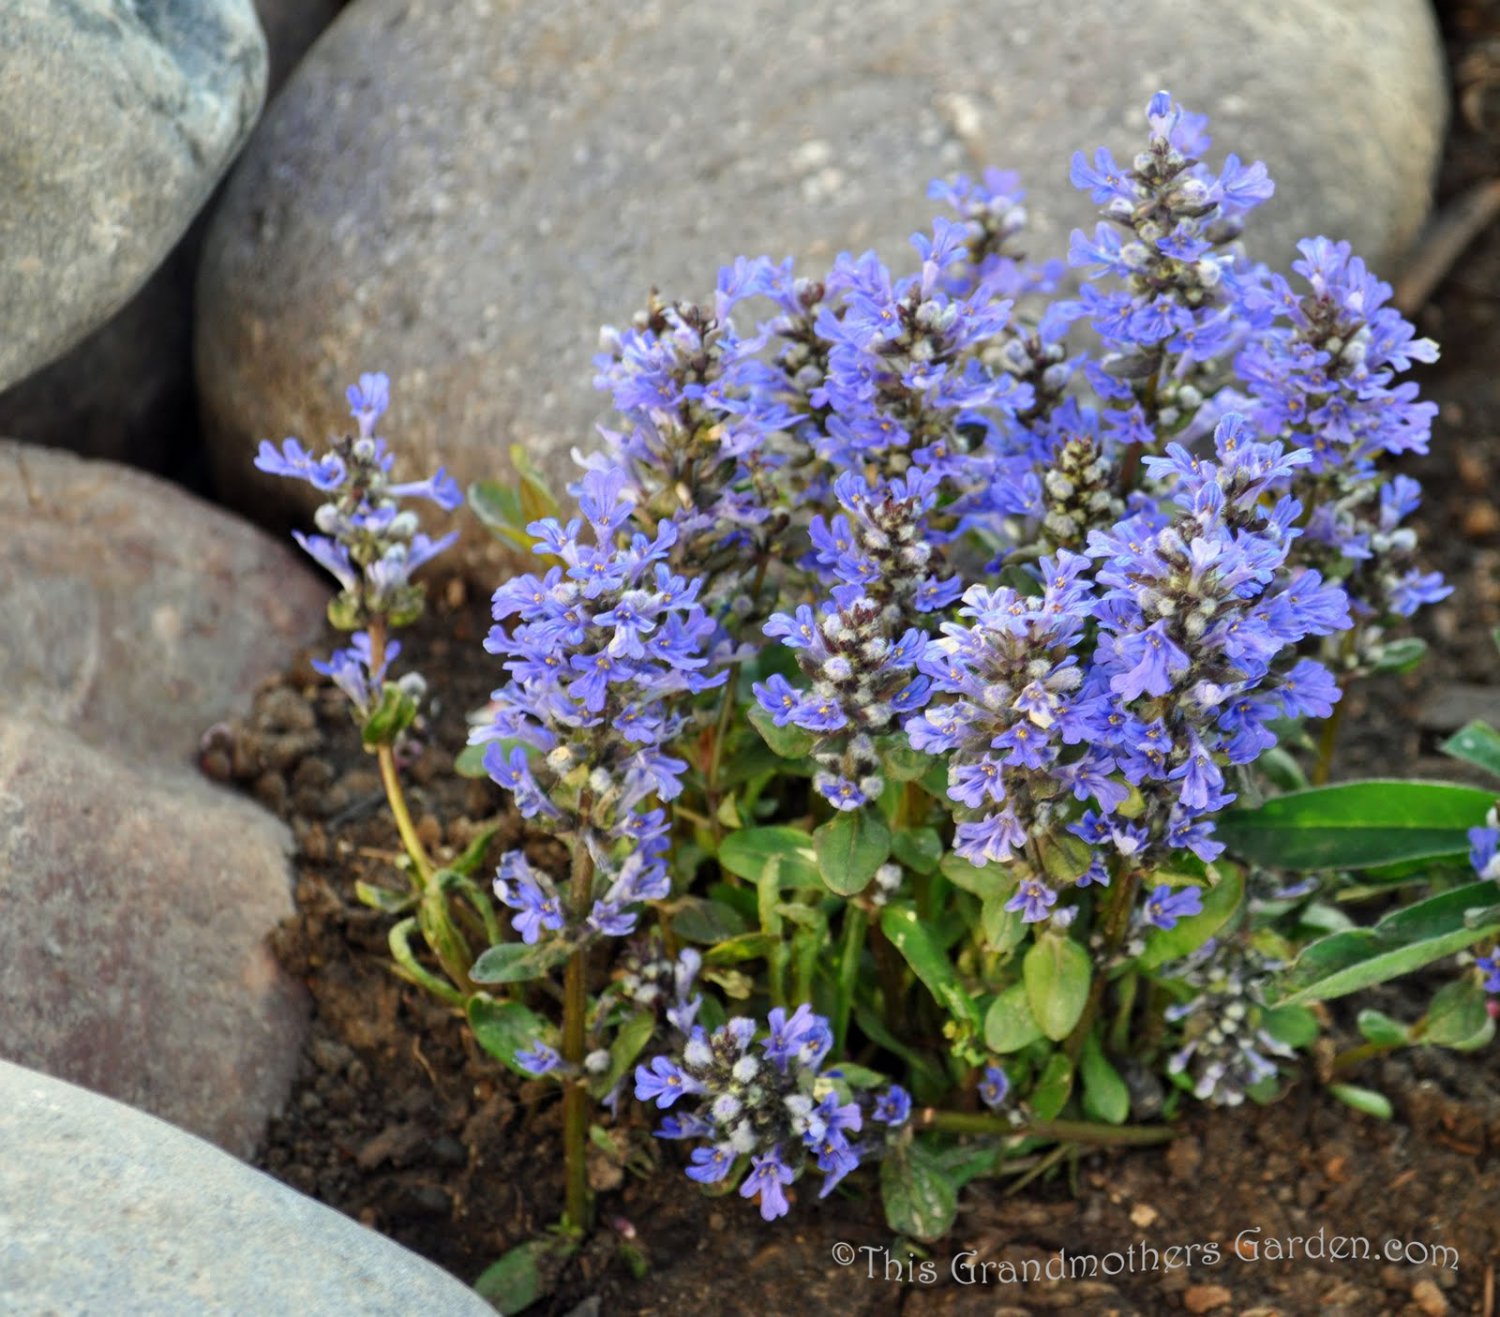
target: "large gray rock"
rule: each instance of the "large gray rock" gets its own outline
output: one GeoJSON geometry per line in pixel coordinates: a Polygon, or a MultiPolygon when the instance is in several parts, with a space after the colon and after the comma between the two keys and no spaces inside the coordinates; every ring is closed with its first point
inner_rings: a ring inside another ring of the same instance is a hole
{"type": "Polygon", "coordinates": [[[414,1312],[439,1317],[494,1317],[494,1309],[447,1273],[353,1221],[151,1117],[27,1070],[0,1063],[0,1304],[6,1312],[74,1317],[221,1317],[403,1317],[414,1312]]]}
{"type": "Polygon", "coordinates": [[[288,830],[256,805],[183,772],[141,770],[44,721],[0,714],[0,937],[0,1057],[76,1082],[153,1113],[247,1157],[290,1090],[304,1036],[306,996],[277,964],[266,940],[272,928],[293,913],[288,830]]]}
{"type": "Polygon", "coordinates": [[[296,650],[320,637],[328,590],[289,546],[164,482],[118,466],[0,440],[0,679],[8,710],[32,710],[73,728],[82,739],[138,761],[187,765],[193,761],[202,731],[247,704],[257,682],[283,668],[296,650]]]}
{"type": "Polygon", "coordinates": [[[0,304],[6,308],[6,331],[0,338],[0,389],[9,386],[51,361],[112,314],[138,289],[176,243],[249,133],[264,97],[267,51],[251,0],[7,0],[0,10],[0,228],[6,257],[0,264],[0,304]]]}
{"type": "Polygon", "coordinates": [[[572,472],[568,449],[592,444],[602,402],[589,386],[599,323],[626,319],[654,284],[671,296],[706,297],[719,266],[742,252],[826,261],[841,248],[873,245],[893,261],[911,261],[906,237],[929,220],[928,178],[990,164],[1019,168],[1031,189],[1035,254],[1063,253],[1068,230],[1093,221],[1091,203],[1065,181],[1072,149],[1107,142],[1119,152],[1142,140],[1144,102],[1162,85],[1213,117],[1220,149],[1268,160],[1280,187],[1251,236],[1258,254],[1285,264],[1294,238],[1318,231],[1351,238],[1372,258],[1400,250],[1422,221],[1442,133],[1445,100],[1435,23],[1424,0],[1279,0],[1184,10],[1176,0],[935,0],[915,6],[906,0],[754,0],[736,7],[672,0],[626,5],[567,0],[541,7],[516,0],[355,0],[322,38],[284,89],[239,165],[211,230],[199,283],[198,373],[214,468],[228,497],[269,509],[300,492],[250,470],[256,441],[295,433],[315,443],[342,424],[342,387],[364,370],[388,369],[397,399],[388,430],[410,450],[412,472],[445,460],[462,478],[505,473],[508,444],[525,442],[555,477],[572,472]]]}
{"type": "MultiPolygon", "coordinates": [[[[192,359],[192,301],[205,214],[200,217],[147,282],[117,313],[50,364],[0,393],[0,434],[151,470],[203,476],[192,359]]],[[[339,0],[255,0],[269,50],[268,100],[339,9],[339,0]]]]}

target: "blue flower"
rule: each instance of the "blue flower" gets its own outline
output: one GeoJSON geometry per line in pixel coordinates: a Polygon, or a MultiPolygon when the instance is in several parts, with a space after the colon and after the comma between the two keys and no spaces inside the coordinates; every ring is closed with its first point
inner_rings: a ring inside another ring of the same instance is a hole
{"type": "Polygon", "coordinates": [[[1169,930],[1175,927],[1178,920],[1202,913],[1203,906],[1200,890],[1195,887],[1172,888],[1166,885],[1157,885],[1146,899],[1143,914],[1144,922],[1161,930],[1169,930]]]}
{"type": "Polygon", "coordinates": [[[1486,992],[1492,994],[1500,994],[1500,952],[1492,952],[1487,956],[1476,957],[1476,966],[1484,976],[1483,987],[1486,992]]]}
{"type": "Polygon", "coordinates": [[[254,464],[259,470],[278,476],[304,480],[322,492],[332,492],[344,483],[346,472],[345,464],[336,454],[329,453],[318,459],[304,450],[296,438],[288,438],[283,441],[282,449],[279,453],[269,441],[262,440],[254,464]]]}
{"type": "Polygon", "coordinates": [[[635,1097],[641,1101],[655,1100],[659,1108],[666,1109],[679,1099],[689,1094],[704,1092],[702,1084],[666,1057],[658,1056],[648,1065],[637,1066],[636,1074],[635,1097]]]}
{"type": "Polygon", "coordinates": [[[1500,881],[1500,827],[1493,825],[1469,829],[1468,836],[1471,848],[1470,855],[1471,863],[1479,878],[1500,881]]]}
{"type": "Polygon", "coordinates": [[[1048,919],[1051,908],[1058,901],[1058,894],[1038,878],[1027,878],[1022,880],[1016,891],[1006,903],[1004,908],[1009,911],[1022,913],[1023,922],[1035,923],[1048,919]]]}
{"type": "Polygon", "coordinates": [[[746,1198],[759,1197],[760,1212],[764,1220],[770,1221],[786,1214],[790,1208],[783,1187],[793,1182],[793,1172],[782,1162],[779,1149],[773,1148],[769,1152],[752,1158],[752,1170],[740,1186],[739,1195],[746,1198]]]}
{"type": "Polygon", "coordinates": [[[723,1180],[736,1160],[734,1151],[728,1144],[721,1144],[695,1148],[690,1156],[691,1164],[686,1172],[689,1178],[702,1183],[714,1183],[723,1180]]]}
{"type": "Polygon", "coordinates": [[[534,1075],[539,1076],[554,1072],[561,1065],[562,1059],[559,1053],[549,1045],[539,1041],[533,1043],[529,1049],[519,1050],[515,1055],[516,1062],[534,1075]]]}
{"type": "Polygon", "coordinates": [[[877,1098],[870,1117],[874,1120],[895,1127],[903,1125],[909,1120],[912,1104],[910,1094],[899,1085],[892,1085],[877,1098]]]}
{"type": "Polygon", "coordinates": [[[993,1110],[998,1110],[1004,1103],[1009,1091],[1009,1080],[1005,1071],[997,1065],[988,1065],[985,1069],[983,1078],[978,1089],[981,1100],[993,1110]]]}

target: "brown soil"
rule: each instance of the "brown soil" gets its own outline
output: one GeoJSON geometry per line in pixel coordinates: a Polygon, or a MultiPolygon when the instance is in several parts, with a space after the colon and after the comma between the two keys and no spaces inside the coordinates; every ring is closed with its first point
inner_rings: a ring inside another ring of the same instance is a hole
{"type": "MultiPolygon", "coordinates": [[[[679,1173],[676,1148],[655,1143],[639,1113],[628,1123],[619,1160],[600,1155],[590,1171],[600,1192],[600,1230],[560,1274],[536,1313],[870,1313],[937,1314],[1066,1312],[1492,1313],[1500,1244],[1500,1046],[1468,1058],[1430,1049],[1367,1064],[1353,1079],[1391,1095],[1398,1115],[1385,1124],[1344,1108],[1307,1072],[1276,1105],[1233,1113],[1194,1108],[1167,1150],[1086,1156],[1068,1173],[1007,1196],[993,1182],[970,1185],[954,1236],[927,1260],[880,1252],[892,1246],[869,1180],[771,1226],[737,1198],[707,1199],[679,1173]],[[1344,1236],[1457,1250],[1458,1265],[1328,1257],[1344,1236]],[[1093,1277],[1011,1284],[999,1264],[1044,1263],[1059,1252],[1099,1261],[1093,1277]],[[660,1163],[661,1175],[638,1175],[640,1161],[660,1163]],[[992,1262],[988,1276],[961,1267],[992,1262]]],[[[259,1165],[471,1281],[504,1250],[543,1231],[562,1211],[556,1089],[517,1079],[476,1049],[461,1019],[391,975],[385,940],[390,921],[354,899],[356,879],[395,886],[398,845],[374,773],[343,708],[311,670],[302,665],[262,690],[253,715],[206,758],[209,772],[239,780],[291,823],[299,846],[298,918],[279,932],[278,953],[314,999],[312,1034],[286,1114],[272,1124],[259,1165]],[[311,705],[318,732],[297,731],[311,705]]],[[[1434,649],[1418,674],[1371,683],[1352,700],[1339,771],[1458,776],[1436,753],[1435,697],[1456,682],[1493,687],[1500,660],[1489,633],[1500,620],[1500,511],[1493,493],[1500,457],[1500,227],[1480,238],[1419,317],[1422,330],[1445,342],[1445,359],[1423,382],[1443,410],[1434,455],[1416,468],[1429,490],[1423,517],[1428,557],[1458,588],[1420,624],[1434,649]]],[[[500,673],[481,647],[486,608],[455,581],[406,640],[411,658],[440,696],[427,750],[408,775],[418,828],[443,857],[459,852],[488,821],[501,825],[492,856],[521,835],[494,788],[448,772],[464,737],[464,711],[482,704],[500,673]]],[[[1495,174],[1500,144],[1500,82],[1487,100],[1488,127],[1457,112],[1440,194],[1446,199],[1495,174]]],[[[1500,79],[1499,14],[1459,2],[1444,12],[1462,97],[1487,49],[1500,79]]],[[[1388,993],[1383,1008],[1414,1017],[1424,994],[1411,988],[1388,993]]],[[[1338,1002],[1334,1024],[1347,1034],[1355,1009],[1338,1002]]]]}

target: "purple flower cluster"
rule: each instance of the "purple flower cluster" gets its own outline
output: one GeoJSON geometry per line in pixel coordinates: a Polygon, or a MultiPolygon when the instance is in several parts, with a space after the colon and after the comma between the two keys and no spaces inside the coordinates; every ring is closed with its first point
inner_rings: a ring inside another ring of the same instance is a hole
{"type": "Polygon", "coordinates": [[[492,695],[492,721],[471,734],[474,743],[488,743],[483,762],[494,780],[512,793],[521,812],[576,834],[594,858],[598,893],[587,911],[568,909],[548,877],[533,870],[518,851],[505,856],[494,884],[498,897],[518,913],[512,923],[532,943],[547,933],[623,935],[635,927],[633,904],[666,896],[670,888],[665,859],[670,825],[664,810],[649,807],[653,796],[667,801],[679,794],[685,762],[668,753],[687,716],[678,697],[722,684],[725,673],[708,674],[704,647],[717,630],[696,600],[702,582],[677,576],[664,561],[678,534],[673,523],[660,523],[654,536],[627,532],[632,511],[623,470],[591,469],[580,482],[580,517],[563,524],[552,518],[531,525],[537,551],[558,561],[543,577],[523,574],[496,590],[486,650],[504,657],[510,680],[492,695]]]}
{"type": "MultiPolygon", "coordinates": [[[[367,721],[381,701],[389,663],[401,652],[399,643],[387,640],[376,654],[370,632],[356,627],[405,625],[420,615],[424,596],[411,574],[456,541],[457,531],[434,540],[421,532],[415,513],[400,506],[404,498],[426,499],[451,512],[463,501],[457,485],[441,468],[429,479],[398,484],[389,479],[395,458],[374,427],[389,406],[389,381],[385,374],[365,374],[346,393],[358,432],[333,441],[332,450],[317,458],[291,437],[278,449],[262,440],[254,465],[266,473],[306,482],[329,497],[314,513],[319,534],[292,533],[297,543],[341,584],[341,594],[328,607],[331,622],[354,633],[349,646],[312,665],[345,693],[359,722],[367,721]]],[[[419,674],[409,673],[398,682],[404,696],[419,700],[424,686],[419,674]]]]}
{"type": "Polygon", "coordinates": [[[1239,354],[1235,367],[1255,401],[1248,415],[1263,433],[1281,436],[1310,455],[1292,491],[1310,512],[1299,556],[1344,583],[1358,627],[1352,652],[1345,646],[1346,666],[1365,669],[1378,657],[1384,626],[1450,594],[1438,573],[1423,573],[1415,563],[1415,533],[1403,524],[1420,503],[1418,483],[1404,476],[1389,477],[1380,466],[1382,457],[1426,452],[1436,406],[1417,399],[1417,385],[1394,380],[1415,363],[1435,361],[1438,349],[1387,303],[1391,287],[1372,276],[1346,243],[1316,237],[1298,244],[1303,257],[1292,265],[1308,286],[1301,294],[1277,274],[1248,300],[1258,322],[1256,333],[1239,354]]]}
{"type": "Polygon", "coordinates": [[[335,623],[351,630],[379,617],[399,626],[414,619],[421,609],[421,591],[411,583],[412,573],[456,541],[456,531],[435,541],[420,532],[416,514],[399,506],[403,498],[426,499],[451,512],[463,501],[458,485],[441,469],[429,479],[402,484],[390,481],[394,456],[373,429],[389,405],[389,380],[384,374],[366,374],[346,393],[359,433],[333,441],[331,452],[316,458],[294,438],[285,439],[280,450],[263,440],[254,465],[269,474],[305,481],[329,497],[313,516],[320,534],[292,533],[299,545],[338,580],[344,594],[329,609],[335,623]]]}
{"type": "MultiPolygon", "coordinates": [[[[932,682],[932,703],[904,725],[913,748],[949,756],[949,797],[960,809],[954,850],[976,864],[1024,859],[1028,869],[1010,903],[1029,923],[1046,919],[1058,895],[1032,847],[1065,828],[1096,849],[1079,883],[1110,882],[1106,853],[1138,865],[1152,848],[1189,848],[1208,861],[1220,852],[1208,819],[1231,800],[1223,765],[1250,763],[1276,742],[1268,724],[1281,716],[1327,716],[1339,693],[1326,668],[1295,653],[1302,640],[1349,626],[1344,594],[1310,569],[1286,567],[1299,505],[1281,492],[1305,457],[1255,440],[1243,418],[1229,416],[1216,429],[1216,461],[1196,458],[1178,445],[1146,466],[1158,484],[1174,493],[1175,516],[1141,499],[1136,514],[1090,536],[1087,557],[1064,551],[1037,564],[1035,593],[978,585],[968,588],[958,615],[972,623],[947,622],[925,649],[918,669],[932,682]],[[1072,799],[1094,804],[1073,820],[1072,799]],[[1122,813],[1135,788],[1136,806],[1122,813]]],[[[1190,889],[1148,908],[1148,919],[1165,928],[1197,895],[1190,889]]]]}
{"type": "Polygon", "coordinates": [[[1247,328],[1240,304],[1250,273],[1234,244],[1247,213],[1273,195],[1273,185],[1262,162],[1245,165],[1231,153],[1216,176],[1200,160],[1210,145],[1204,116],[1186,113],[1163,91],[1147,107],[1150,141],[1127,169],[1101,147],[1091,163],[1081,151],[1074,156],[1071,181],[1104,208],[1092,239],[1075,230],[1069,253],[1070,263],[1114,278],[1106,291],[1088,284],[1066,313],[1086,317],[1109,351],[1090,377],[1101,396],[1130,400],[1137,385],[1153,413],[1172,408],[1191,410],[1200,402],[1203,367],[1235,349],[1247,328]],[[1161,372],[1170,357],[1172,370],[1161,372]]]}
{"type": "Polygon", "coordinates": [[[625,469],[638,504],[638,521],[671,521],[677,532],[668,559],[675,568],[690,562],[712,587],[720,575],[737,587],[788,521],[780,508],[776,480],[787,456],[777,438],[795,419],[775,399],[782,377],[758,357],[765,337],[741,337],[731,316],[738,302],[765,292],[770,264],[743,260],[721,274],[712,312],[692,303],[663,303],[656,298],[626,329],[605,329],[595,385],[610,394],[623,426],[603,429],[610,461],[625,469]]]}
{"type": "MultiPolygon", "coordinates": [[[[1102,691],[1085,689],[1085,673],[1074,651],[1082,644],[1093,606],[1087,559],[1065,552],[1039,564],[1040,593],[1029,596],[1007,586],[973,585],[965,592],[958,616],[970,622],[943,622],[940,637],[927,642],[918,665],[935,695],[931,706],[905,723],[906,736],[916,750],[949,757],[949,797],[960,809],[953,850],[978,865],[1009,862],[1037,838],[1062,826],[1072,799],[1096,798],[1107,811],[1124,801],[1127,791],[1108,776],[1115,764],[1107,748],[1111,702],[1102,691]]],[[[1041,920],[1057,895],[1039,879],[1016,892],[1029,920],[1041,920]]]]}
{"type": "Polygon", "coordinates": [[[833,483],[841,513],[829,519],[814,517],[810,531],[813,549],[808,565],[833,588],[816,610],[808,605],[771,617],[764,633],[793,649],[810,688],[801,692],[779,675],[753,686],[759,702],[778,726],[794,725],[817,735],[815,788],[838,809],[853,810],[879,795],[884,783],[875,739],[894,731],[899,718],[923,706],[929,682],[912,672],[926,636],[911,620],[946,608],[958,596],[962,582],[929,571],[934,550],[926,532],[926,517],[937,502],[939,479],[914,467],[905,478],[870,483],[862,475],[845,471],[833,483]]]}
{"type": "Polygon", "coordinates": [[[657,1135],[668,1139],[703,1140],[691,1153],[687,1176],[703,1184],[717,1183],[749,1166],[738,1191],[743,1198],[758,1198],[763,1219],[773,1220],[790,1210],[785,1191],[810,1158],[824,1177],[819,1197],[824,1197],[910,1117],[911,1099],[899,1086],[850,1098],[837,1082],[838,1072],[821,1069],[834,1038],[828,1022],[803,1004],[790,1013],[778,1007],[769,1013],[766,1034],[758,1039],[755,1020],[736,1016],[712,1034],[693,1027],[678,1060],[661,1055],[635,1069],[635,1097],[667,1110],[680,1100],[692,1099],[694,1110],[664,1118],[657,1135]]]}
{"type": "Polygon", "coordinates": [[[1327,717],[1340,694],[1326,667],[1295,655],[1303,641],[1350,627],[1347,597],[1312,569],[1286,566],[1301,506],[1283,491],[1306,454],[1259,441],[1245,419],[1231,413],[1215,428],[1215,461],[1198,458],[1177,444],[1145,463],[1150,474],[1172,493],[1178,512],[1142,511],[1109,529],[1091,532],[1088,553],[1097,560],[1096,579],[1105,589],[1093,611],[1101,631],[1094,667],[1112,696],[1110,749],[1125,780],[1146,793],[1146,814],[1125,829],[1091,813],[1074,830],[1094,844],[1111,838],[1123,854],[1138,855],[1147,842],[1188,849],[1211,861],[1223,848],[1212,839],[1208,817],[1235,798],[1225,785],[1223,764],[1250,764],[1276,742],[1268,724],[1280,717],[1327,717]]]}
{"type": "Polygon", "coordinates": [[[1294,1051],[1268,1034],[1259,1022],[1267,988],[1280,965],[1261,954],[1250,943],[1238,940],[1223,944],[1211,939],[1173,974],[1190,995],[1165,1011],[1168,1022],[1182,1024],[1183,1044],[1168,1061],[1169,1074],[1185,1076],[1197,1098],[1219,1105],[1241,1105],[1250,1089],[1278,1075],[1277,1059],[1294,1057],[1294,1051]]]}

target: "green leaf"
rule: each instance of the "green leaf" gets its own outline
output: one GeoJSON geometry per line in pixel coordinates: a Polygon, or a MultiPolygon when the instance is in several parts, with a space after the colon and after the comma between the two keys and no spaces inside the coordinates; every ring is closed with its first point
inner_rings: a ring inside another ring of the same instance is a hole
{"type": "Polygon", "coordinates": [[[705,965],[727,965],[764,957],[771,948],[771,940],[764,932],[751,932],[714,945],[704,952],[705,965]]]}
{"type": "Polygon", "coordinates": [[[1361,1035],[1367,1042],[1383,1047],[1397,1047],[1407,1045],[1410,1040],[1410,1031],[1407,1025],[1375,1009],[1363,1009],[1356,1018],[1356,1025],[1361,1035]]]}
{"type": "Polygon", "coordinates": [[[481,1273],[474,1283],[474,1290],[506,1317],[520,1313],[550,1292],[550,1287],[543,1283],[539,1267],[556,1248],[555,1242],[547,1239],[531,1239],[509,1250],[481,1273]]]}
{"type": "Polygon", "coordinates": [[[1109,1124],[1123,1124],[1128,1117],[1130,1109],[1129,1089],[1117,1071],[1105,1056],[1095,1034],[1089,1033],[1080,1056],[1079,1072],[1082,1082],[1082,1104],[1084,1112],[1089,1118],[1109,1124]]]}
{"type": "Polygon", "coordinates": [[[937,1242],[951,1229],[957,1215],[957,1191],[939,1159],[922,1145],[915,1143],[895,1146],[881,1163],[880,1183],[886,1221],[890,1229],[909,1238],[925,1242],[937,1242]]]}
{"type": "Polygon", "coordinates": [[[1426,654],[1428,647],[1426,642],[1418,637],[1404,637],[1386,644],[1380,650],[1372,666],[1372,671],[1379,673],[1404,673],[1413,670],[1426,654]]]}
{"type": "Polygon", "coordinates": [[[604,1097],[625,1075],[655,1033],[657,1021],[655,1011],[643,1011],[632,1015],[621,1024],[609,1049],[610,1065],[606,1072],[589,1080],[589,1093],[596,1099],[604,1097]]]}
{"type": "Polygon", "coordinates": [[[484,759],[487,743],[466,745],[454,758],[453,768],[456,774],[467,779],[487,779],[489,775],[484,765],[484,759]]]}
{"type": "Polygon", "coordinates": [[[873,811],[860,809],[852,811],[841,811],[814,831],[813,840],[819,873],[826,886],[837,895],[848,897],[863,891],[890,853],[891,834],[884,821],[873,811]]]}
{"type": "Polygon", "coordinates": [[[1490,920],[1473,925],[1467,917],[1472,909],[1489,909],[1495,892],[1493,882],[1476,882],[1443,893],[1386,915],[1373,927],[1337,933],[1309,944],[1281,978],[1282,1004],[1300,1004],[1331,999],[1409,973],[1500,931],[1500,911],[1490,920]]]}
{"type": "Polygon", "coordinates": [[[1051,933],[1042,933],[1023,957],[1023,972],[1027,996],[1034,1017],[1046,1036],[1055,1041],[1065,1040],[1080,1018],[1088,998],[1092,974],[1092,962],[1086,950],[1072,939],[1051,933]]]}
{"type": "Polygon", "coordinates": [[[355,882],[355,892],[358,899],[364,904],[385,914],[396,915],[403,914],[414,908],[418,900],[418,895],[409,889],[398,891],[360,880],[355,882]]]}
{"type": "Polygon", "coordinates": [[[383,686],[380,701],[363,725],[361,731],[362,743],[368,747],[393,744],[399,735],[408,728],[415,719],[417,712],[417,702],[395,682],[388,682],[383,686]]]}
{"type": "Polygon", "coordinates": [[[1014,950],[1026,936],[1031,926],[1024,921],[1022,911],[1006,909],[1009,898],[1006,893],[1002,892],[984,897],[982,905],[980,926],[985,945],[991,952],[1004,956],[1014,950]]]}
{"type": "Polygon", "coordinates": [[[1200,889],[1203,909],[1199,914],[1180,919],[1171,929],[1154,928],[1147,936],[1145,949],[1138,962],[1143,969],[1154,969],[1190,954],[1199,948],[1224,927],[1240,908],[1244,893],[1244,876],[1236,865],[1210,866],[1210,872],[1217,875],[1219,881],[1205,889],[1200,889]]]}
{"type": "Polygon", "coordinates": [[[794,725],[777,726],[770,712],[756,702],[748,707],[748,719],[760,734],[768,747],[779,757],[794,760],[806,757],[817,742],[816,734],[794,725]]]}
{"type": "Polygon", "coordinates": [[[1261,1015],[1261,1027],[1273,1038],[1289,1047],[1305,1048],[1315,1041],[1321,1031],[1316,1015],[1305,1006],[1278,1006],[1263,1009],[1261,1015]]]}
{"type": "Polygon", "coordinates": [[[942,841],[936,829],[929,827],[897,829],[892,835],[891,852],[895,859],[917,874],[927,875],[936,871],[943,854],[942,841]]]}
{"type": "Polygon", "coordinates": [[[495,984],[525,981],[542,977],[568,959],[573,949],[568,944],[549,941],[530,945],[521,942],[503,943],[492,947],[481,954],[469,971],[469,977],[478,983],[495,984]]]}
{"type": "Polygon", "coordinates": [[[1472,721],[1450,737],[1439,748],[1445,754],[1478,767],[1500,777],[1500,733],[1482,721],[1472,721]]]}
{"type": "Polygon", "coordinates": [[[1041,1028],[1032,1012],[1025,983],[1019,982],[1002,991],[991,1003],[984,1017],[984,1039],[991,1051],[1002,1055],[1018,1051],[1043,1037],[1041,1028]]]}
{"type": "Polygon", "coordinates": [[[951,962],[927,926],[919,918],[913,905],[905,902],[889,904],[881,914],[881,928],[888,940],[896,947],[918,978],[955,1020],[969,1022],[977,1032],[981,1023],[974,1001],[962,986],[951,962]]]}
{"type": "Polygon", "coordinates": [[[1072,1063],[1064,1052],[1059,1051],[1051,1054],[1031,1093],[1031,1107],[1036,1118],[1043,1121],[1049,1121],[1057,1117],[1067,1102],[1072,1090],[1074,1075],[1072,1063]]]}
{"type": "Polygon", "coordinates": [[[1045,833],[1037,839],[1043,870],[1057,888],[1077,881],[1089,868],[1093,858],[1093,848],[1076,835],[1064,832],[1045,833]]]}
{"type": "Polygon", "coordinates": [[[1488,995],[1474,975],[1467,975],[1444,986],[1435,994],[1422,1026],[1420,1036],[1422,1042],[1468,1051],[1474,1041],[1489,1027],[1495,1027],[1488,1011],[1488,995]]]}
{"type": "Polygon", "coordinates": [[[491,825],[481,830],[460,855],[447,867],[454,872],[464,876],[472,876],[483,863],[491,841],[498,831],[498,825],[491,825]]]}
{"type": "Polygon", "coordinates": [[[1008,898],[1017,884],[1016,878],[1000,865],[975,866],[954,851],[943,856],[938,871],[958,888],[986,899],[994,894],[1001,894],[1008,898]]]}
{"type": "Polygon", "coordinates": [[[519,1075],[530,1077],[533,1072],[516,1062],[516,1053],[549,1036],[552,1031],[546,1021],[521,1003],[497,1000],[482,992],[471,995],[466,1004],[466,1014],[476,1041],[490,1055],[519,1075]]]}
{"type": "Polygon", "coordinates": [[[731,873],[757,883],[774,873],[774,882],[782,888],[821,888],[812,836],[794,827],[777,825],[743,830],[730,834],[719,847],[718,858],[722,867],[731,873]]]}
{"type": "Polygon", "coordinates": [[[1492,792],[1449,783],[1373,780],[1322,787],[1281,795],[1252,810],[1231,810],[1220,818],[1215,834],[1232,852],[1254,862],[1276,868],[1299,870],[1374,868],[1413,860],[1458,859],[1468,854],[1467,830],[1480,823],[1495,799],[1492,792]]]}
{"type": "Polygon", "coordinates": [[[1360,1112],[1382,1120],[1391,1120],[1394,1115],[1394,1109],[1389,1099],[1377,1091],[1354,1085],[1337,1083],[1328,1085],[1328,1092],[1352,1108],[1360,1112]]]}
{"type": "Polygon", "coordinates": [[[935,757],[913,749],[903,736],[893,736],[883,740],[877,747],[888,776],[898,782],[919,781],[932,770],[936,761],[935,757]]]}
{"type": "Polygon", "coordinates": [[[1283,747],[1278,745],[1263,753],[1255,762],[1255,769],[1266,776],[1271,783],[1283,791],[1293,791],[1307,788],[1309,784],[1306,775],[1298,761],[1283,747]]]}
{"type": "Polygon", "coordinates": [[[737,909],[724,903],[688,895],[676,903],[672,916],[672,929],[680,937],[690,942],[705,944],[715,944],[729,940],[749,931],[749,924],[737,909]]]}

